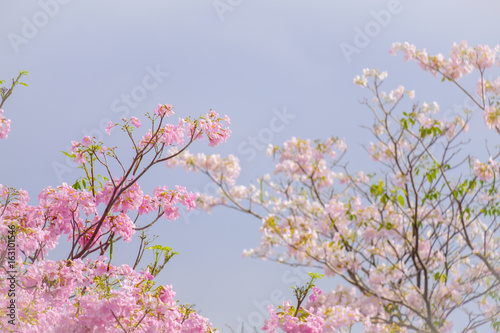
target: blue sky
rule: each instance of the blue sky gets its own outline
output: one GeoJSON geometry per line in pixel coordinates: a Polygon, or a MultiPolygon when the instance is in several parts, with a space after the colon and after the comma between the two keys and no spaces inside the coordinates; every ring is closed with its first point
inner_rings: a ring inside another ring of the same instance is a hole
{"type": "MultiPolygon", "coordinates": [[[[34,203],[41,188],[66,182],[72,184],[81,173],[60,152],[69,149],[71,140],[81,140],[84,135],[104,135],[103,124],[152,111],[158,103],[173,104],[177,116],[197,116],[212,109],[231,118],[233,134],[227,143],[217,148],[209,148],[206,142],[198,142],[194,150],[207,153],[234,154],[242,160],[242,184],[272,169],[272,163],[265,156],[264,148],[268,143],[279,144],[293,136],[316,139],[333,135],[345,138],[350,150],[348,157],[353,166],[363,166],[368,160],[361,145],[370,141],[369,133],[359,125],[370,123],[370,112],[357,102],[366,93],[352,84],[352,78],[368,66],[389,71],[389,84],[416,90],[418,100],[439,101],[442,110],[451,112],[464,103],[465,98],[453,87],[419,70],[415,64],[405,64],[401,57],[390,57],[388,50],[393,41],[411,42],[430,51],[447,53],[454,41],[466,40],[471,44],[498,44],[500,3],[496,1],[312,1],[213,0],[197,1],[118,1],[72,0],[0,1],[0,78],[10,80],[20,69],[29,71],[28,88],[19,87],[4,106],[5,115],[13,121],[9,139],[0,141],[0,183],[28,190],[34,203]]],[[[267,302],[291,298],[290,285],[305,282],[303,272],[275,264],[241,257],[242,250],[258,245],[259,221],[224,209],[215,209],[212,215],[201,213],[187,215],[174,222],[163,221],[155,230],[160,242],[179,252],[158,278],[158,283],[172,283],[181,302],[194,303],[201,314],[210,318],[222,332],[228,331],[226,324],[236,329],[243,322],[260,327],[267,302]]],[[[193,190],[212,190],[203,176],[158,166],[141,185],[147,190],[159,185],[184,185],[193,190]]],[[[106,143],[127,146],[125,138],[116,130],[112,137],[104,136],[106,143]]],[[[136,249],[133,243],[120,248],[122,262],[126,262],[136,249]]],[[[324,287],[333,287],[336,281],[322,281],[324,287]]]]}

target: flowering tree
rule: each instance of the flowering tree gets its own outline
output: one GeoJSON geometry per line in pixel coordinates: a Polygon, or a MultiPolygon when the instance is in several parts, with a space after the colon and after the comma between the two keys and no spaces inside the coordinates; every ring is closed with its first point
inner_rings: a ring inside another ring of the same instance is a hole
{"type": "MultiPolygon", "coordinates": [[[[373,125],[369,128],[375,140],[367,148],[368,155],[380,165],[376,173],[355,172],[342,165],[342,159],[347,148],[343,140],[334,137],[315,141],[293,138],[280,146],[270,146],[267,153],[277,160],[272,179],[268,174],[249,186],[235,185],[240,169],[238,159],[233,156],[226,157],[184,154],[178,159],[167,161],[171,167],[179,165],[189,170],[203,172],[219,187],[219,196],[201,195],[198,199],[199,205],[208,210],[217,205],[230,207],[258,218],[261,222],[262,239],[259,246],[244,253],[249,256],[272,260],[285,264],[311,266],[323,270],[326,276],[340,276],[346,283],[329,292],[315,292],[308,305],[301,307],[299,295],[297,307],[292,309],[290,303],[283,304],[279,309],[270,308],[270,316],[264,328],[268,333],[280,328],[288,332],[328,332],[349,331],[354,325],[363,326],[366,332],[472,332],[482,328],[500,332],[500,224],[497,218],[500,214],[498,148],[487,152],[492,156],[485,161],[463,151],[467,146],[463,139],[474,111],[468,109],[454,119],[441,119],[437,102],[405,103],[404,98],[414,99],[414,93],[401,86],[389,92],[381,90],[388,73],[368,69],[354,79],[354,83],[368,90],[374,97],[362,101],[373,113],[373,125]]],[[[470,47],[464,42],[454,46],[448,59],[439,54],[432,56],[412,45],[395,43],[391,49],[392,54],[403,53],[406,60],[415,60],[421,68],[454,84],[469,97],[482,112],[486,126],[500,133],[500,79],[488,81],[484,73],[497,63],[498,46],[492,49],[487,46],[470,47]],[[457,81],[470,73],[480,74],[475,92],[470,92],[457,81]]]]}
{"type": "MultiPolygon", "coordinates": [[[[158,186],[151,195],[143,193],[138,182],[154,165],[178,158],[179,154],[196,140],[207,136],[211,147],[229,138],[230,131],[222,122],[229,124],[229,117],[221,118],[214,110],[196,119],[179,119],[177,124],[167,123],[167,118],[174,114],[170,105],[159,105],[153,114],[145,114],[150,126],[140,140],[134,136],[134,130],[142,125],[138,118],[124,119],[121,125],[110,123],[107,129],[109,135],[112,127],[119,126],[130,140],[133,148],[132,158],[128,163],[119,158],[117,147],[110,148],[86,135],[81,142],[72,141],[71,151],[65,154],[81,166],[84,175],[71,186],[64,183],[56,188],[49,187],[42,190],[38,197],[39,204],[31,207],[27,191],[0,185],[0,259],[2,277],[0,281],[0,331],[6,332],[213,332],[212,324],[188,306],[178,304],[171,286],[155,286],[154,278],[175,253],[170,248],[159,245],[147,246],[153,241],[147,237],[147,230],[162,218],[173,220],[180,216],[179,206],[184,205],[189,210],[194,208],[196,196],[180,185],[170,189],[166,186],[158,186]],[[140,244],[135,262],[130,265],[115,266],[112,262],[114,244],[120,241],[129,242],[136,231],[141,231],[140,244]],[[47,254],[57,246],[62,235],[66,237],[71,246],[65,260],[54,261],[46,259],[47,254]],[[154,250],[155,260],[142,271],[136,270],[146,249],[154,250]],[[177,153],[168,155],[167,150],[171,145],[179,148],[177,153]]],[[[1,108],[26,71],[22,72],[9,88],[1,88],[1,108]]],[[[0,108],[0,139],[7,138],[10,128],[10,120],[6,120],[0,108]]]]}

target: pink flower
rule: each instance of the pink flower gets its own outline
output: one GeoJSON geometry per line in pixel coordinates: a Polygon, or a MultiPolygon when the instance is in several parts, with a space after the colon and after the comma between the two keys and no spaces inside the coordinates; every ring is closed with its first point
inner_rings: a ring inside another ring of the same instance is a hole
{"type": "Polygon", "coordinates": [[[99,151],[99,155],[102,156],[108,149],[106,146],[102,146],[100,150],[99,151]]]}
{"type": "Polygon", "coordinates": [[[485,123],[488,128],[492,129],[496,128],[500,128],[500,110],[498,107],[494,106],[488,106],[484,108],[483,114],[483,118],[485,123]]]}
{"type": "Polygon", "coordinates": [[[151,147],[155,142],[152,141],[152,133],[150,129],[149,128],[146,134],[145,134],[141,140],[138,145],[141,149],[145,147],[147,144],[151,147]]]}
{"type": "Polygon", "coordinates": [[[10,133],[10,128],[11,120],[3,117],[3,111],[4,110],[0,109],[0,139],[6,139],[8,136],[9,131],[10,133]]]}
{"type": "Polygon", "coordinates": [[[269,315],[270,317],[266,319],[262,330],[268,333],[274,333],[278,328],[287,333],[318,333],[323,332],[323,325],[324,319],[319,315],[312,313],[308,314],[307,318],[298,318],[286,313],[289,308],[288,302],[286,302],[279,308],[283,308],[283,311],[276,312],[272,305],[268,306],[269,315]]]}
{"type": "Polygon", "coordinates": [[[318,295],[322,293],[322,290],[316,286],[312,288],[313,294],[312,293],[309,297],[309,302],[312,303],[316,302],[318,295]]]}
{"type": "Polygon", "coordinates": [[[183,203],[187,208],[188,212],[196,207],[196,203],[197,195],[192,193],[186,193],[183,197],[183,203]]]}
{"type": "Polygon", "coordinates": [[[492,49],[487,45],[476,45],[473,49],[469,51],[469,58],[474,67],[481,70],[492,67],[494,64],[496,59],[496,55],[499,50],[499,46],[498,45],[492,49]]]}
{"type": "Polygon", "coordinates": [[[79,164],[83,164],[87,161],[86,160],[85,156],[83,152],[80,152],[76,154],[75,163],[79,164]]]}
{"type": "Polygon", "coordinates": [[[113,231],[122,236],[125,242],[130,242],[133,234],[135,233],[135,226],[134,222],[130,219],[128,215],[122,213],[116,216],[108,216],[112,225],[113,231]]]}
{"type": "Polygon", "coordinates": [[[489,163],[482,163],[478,160],[476,159],[474,163],[473,171],[476,176],[482,181],[488,181],[492,180],[495,176],[495,172],[499,172],[498,171],[499,168],[497,163],[490,158],[488,162],[489,163]]]}
{"type": "Polygon", "coordinates": [[[157,115],[164,117],[165,116],[169,117],[173,115],[174,114],[172,105],[168,104],[158,104],[157,110],[156,108],[154,112],[157,115]]]}
{"type": "Polygon", "coordinates": [[[72,141],[71,143],[72,145],[70,149],[70,150],[72,153],[76,153],[78,149],[78,148],[80,145],[80,143],[75,141],[72,141]]]}
{"type": "Polygon", "coordinates": [[[134,117],[131,117],[131,124],[137,128],[138,128],[142,125],[141,124],[138,118],[134,117]]]}
{"type": "Polygon", "coordinates": [[[86,148],[92,141],[92,140],[89,136],[85,136],[83,140],[82,139],[82,143],[86,148]]]}
{"type": "Polygon", "coordinates": [[[345,142],[345,138],[341,138],[343,139],[338,139],[336,142],[336,147],[339,151],[344,152],[347,150],[347,146],[345,142]]]}
{"type": "MultiPolygon", "coordinates": [[[[210,110],[209,113],[199,119],[199,125],[204,134],[206,134],[209,140],[209,146],[213,147],[216,146],[222,142],[226,142],[227,138],[231,135],[231,131],[228,127],[224,128],[221,122],[223,120],[230,123],[229,117],[219,118],[219,114],[214,111],[215,110],[210,110]]],[[[200,139],[202,138],[200,135],[200,139]]]]}
{"type": "MultiPolygon", "coordinates": [[[[114,199],[115,202],[111,210],[116,213],[126,213],[130,210],[138,210],[141,205],[143,201],[143,192],[140,188],[139,184],[136,182],[122,193],[119,198],[114,198],[112,197],[115,190],[115,185],[110,181],[104,185],[103,190],[97,193],[96,200],[96,204],[105,203],[103,204],[108,204],[110,200],[114,199]]],[[[115,184],[121,183],[121,178],[115,178],[115,184]]],[[[124,186],[128,183],[126,182],[124,186]]]]}
{"type": "Polygon", "coordinates": [[[404,188],[405,185],[408,181],[408,179],[406,175],[401,173],[400,170],[393,175],[392,180],[394,185],[400,188],[404,188]]]}
{"type": "Polygon", "coordinates": [[[163,128],[162,130],[162,134],[159,140],[159,142],[163,143],[167,145],[172,145],[176,143],[181,144],[185,143],[184,142],[184,127],[180,126],[175,126],[171,124],[166,124],[163,128]]]}
{"type": "MultiPolygon", "coordinates": [[[[161,205],[164,215],[168,220],[172,220],[177,219],[180,215],[179,208],[176,204],[180,203],[186,206],[190,210],[195,207],[195,200],[197,196],[194,194],[186,191],[185,187],[179,186],[177,184],[175,190],[169,190],[167,186],[159,187],[156,188],[153,193],[153,197],[152,201],[161,205]]],[[[148,204],[143,202],[141,209],[145,210],[149,209],[148,204]]]]}
{"type": "Polygon", "coordinates": [[[142,215],[147,214],[152,211],[156,209],[158,206],[158,202],[152,198],[151,197],[150,195],[144,195],[141,205],[139,207],[138,211],[139,215],[142,215]]]}
{"type": "Polygon", "coordinates": [[[433,127],[434,125],[434,120],[431,118],[426,116],[426,114],[422,113],[421,112],[418,116],[418,120],[420,124],[423,128],[429,129],[433,127]]]}
{"type": "Polygon", "coordinates": [[[168,305],[171,305],[176,303],[175,301],[175,297],[176,293],[173,290],[172,286],[170,285],[165,285],[167,286],[163,286],[162,291],[161,289],[160,297],[159,297],[162,302],[168,305]]]}
{"type": "Polygon", "coordinates": [[[105,128],[107,129],[105,129],[109,136],[110,134],[111,127],[112,128],[117,125],[113,125],[112,121],[109,121],[108,126],[105,128]]]}

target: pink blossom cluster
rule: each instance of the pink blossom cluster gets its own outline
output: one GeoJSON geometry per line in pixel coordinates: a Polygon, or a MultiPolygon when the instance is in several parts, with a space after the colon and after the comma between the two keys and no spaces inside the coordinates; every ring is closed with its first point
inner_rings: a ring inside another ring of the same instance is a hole
{"type": "MultiPolygon", "coordinates": [[[[337,176],[329,167],[329,162],[334,160],[339,156],[339,152],[343,153],[347,148],[343,139],[333,138],[329,138],[321,142],[314,142],[310,140],[304,140],[295,137],[285,142],[281,148],[277,147],[271,147],[274,153],[279,155],[279,162],[276,166],[274,172],[276,175],[281,174],[294,180],[301,181],[308,183],[312,175],[319,181],[315,184],[319,189],[333,185],[334,180],[337,176]]],[[[271,153],[268,149],[268,155],[271,153]]]]}
{"type": "MultiPolygon", "coordinates": [[[[116,267],[107,263],[104,257],[93,260],[64,260],[56,262],[42,259],[38,252],[47,253],[47,249],[54,249],[60,234],[67,234],[75,238],[75,228],[80,232],[87,231],[83,238],[94,231],[98,220],[97,207],[100,203],[108,204],[112,197],[116,198],[110,214],[106,218],[99,236],[109,228],[129,241],[134,225],[125,213],[131,210],[137,210],[147,197],[152,201],[154,206],[162,208],[169,219],[178,217],[175,205],[179,203],[184,204],[191,210],[194,206],[195,196],[179,186],[173,190],[157,187],[152,198],[143,194],[136,182],[117,196],[109,193],[118,189],[107,183],[102,191],[97,193],[96,198],[86,191],[77,191],[65,183],[56,189],[49,187],[43,190],[39,196],[40,204],[33,207],[28,204],[29,198],[25,191],[17,191],[0,185],[0,215],[1,247],[5,249],[8,226],[15,225],[17,229],[16,243],[19,254],[16,258],[18,288],[16,296],[18,312],[18,328],[24,332],[61,332],[84,331],[119,332],[122,328],[135,329],[139,332],[209,332],[211,325],[207,319],[180,307],[174,299],[175,294],[169,285],[152,290],[153,283],[149,273],[137,273],[128,265],[116,267]]],[[[2,278],[0,282],[0,293],[5,296],[0,300],[2,314],[6,311],[9,282],[2,278]]],[[[1,321],[2,331],[8,331],[7,321],[1,321]]]]}
{"type": "Polygon", "coordinates": [[[82,140],[81,142],[73,141],[72,140],[71,145],[70,152],[74,154],[75,158],[74,157],[75,163],[76,163],[80,165],[85,163],[86,161],[87,163],[87,159],[88,153],[86,148],[94,141],[89,136],[85,136],[82,140]]]}
{"type": "Polygon", "coordinates": [[[278,328],[287,333],[319,333],[324,332],[323,327],[323,322],[324,320],[322,316],[315,314],[313,309],[310,311],[305,310],[306,314],[302,314],[300,317],[293,314],[295,308],[291,307],[290,301],[286,301],[278,309],[274,309],[272,305],[268,306],[269,315],[262,330],[268,333],[275,333],[278,328]],[[275,311],[279,310],[279,312],[275,311]]]}
{"type": "MultiPolygon", "coordinates": [[[[82,245],[86,245],[86,241],[95,233],[94,242],[98,241],[103,233],[112,231],[122,236],[128,243],[135,231],[135,224],[126,213],[137,210],[139,214],[146,214],[161,208],[163,216],[171,220],[177,219],[180,215],[178,204],[185,205],[189,211],[195,207],[196,195],[187,191],[185,187],[177,186],[170,191],[166,186],[156,188],[152,196],[144,195],[137,182],[133,182],[129,186],[118,177],[114,182],[107,182],[99,192],[94,196],[86,190],[78,191],[64,183],[56,189],[49,187],[43,190],[38,197],[40,201],[39,205],[33,207],[28,205],[29,196],[23,191],[19,191],[15,204],[6,205],[2,218],[5,223],[12,222],[18,223],[20,228],[30,230],[30,233],[21,233],[18,238],[19,246],[28,256],[39,248],[44,250],[55,248],[61,234],[67,234],[70,241],[75,235],[82,235],[78,240],[82,245]],[[101,217],[97,209],[100,204],[110,205],[110,211],[104,220],[102,226],[95,231],[101,217]]],[[[0,187],[5,191],[5,187],[0,187]]]]}
{"type": "MultiPolygon", "coordinates": [[[[218,113],[213,110],[211,110],[206,114],[193,121],[189,118],[179,118],[177,124],[167,123],[157,128],[149,129],[136,144],[139,149],[146,147],[152,148],[156,145],[176,146],[177,145],[181,146],[185,144],[187,134],[187,140],[202,139],[204,134],[209,138],[209,146],[216,146],[225,141],[230,137],[231,131],[228,126],[230,125],[230,120],[228,116],[220,117],[218,113]],[[226,128],[222,122],[226,122],[226,128]]],[[[160,125],[164,118],[174,115],[173,106],[169,104],[159,104],[155,111],[152,120],[160,118],[160,125]]],[[[72,152],[77,154],[77,163],[81,164],[85,162],[84,151],[78,149],[83,143],[72,142],[72,152]]],[[[132,128],[126,126],[130,124],[136,128],[141,127],[141,122],[136,116],[129,119],[123,118],[125,125],[124,129],[131,134],[132,128]]],[[[110,121],[106,129],[107,132],[110,136],[112,128],[118,125],[110,121]]]]}
{"type": "Polygon", "coordinates": [[[154,114],[155,114],[162,117],[169,117],[173,115],[174,115],[173,106],[170,104],[158,104],[157,108],[155,109],[154,114]]]}
{"type": "Polygon", "coordinates": [[[454,80],[458,79],[470,73],[475,69],[482,71],[495,65],[497,58],[497,54],[500,48],[498,45],[492,48],[486,45],[479,45],[472,47],[468,46],[466,42],[464,40],[459,44],[454,43],[451,49],[449,58],[447,59],[440,53],[434,56],[429,55],[425,49],[419,51],[414,44],[405,43],[393,43],[389,53],[395,56],[397,52],[403,53],[406,62],[413,59],[417,61],[422,69],[430,71],[434,75],[440,73],[447,78],[454,80]]]}
{"type": "MultiPolygon", "coordinates": [[[[361,75],[357,75],[353,80],[353,83],[362,87],[367,88],[371,86],[371,82],[373,81],[374,87],[378,87],[388,76],[388,72],[381,72],[377,69],[364,68],[361,75]]],[[[378,96],[374,97],[372,103],[376,105],[380,102],[384,104],[395,105],[406,93],[412,100],[415,96],[415,92],[412,90],[406,90],[404,86],[399,85],[396,89],[392,90],[388,93],[384,91],[380,91],[380,93],[378,96]]]]}
{"type": "Polygon", "coordinates": [[[164,125],[154,137],[150,128],[142,138],[138,145],[139,148],[142,149],[146,146],[151,147],[157,144],[161,144],[169,146],[178,144],[183,145],[185,141],[184,137],[186,129],[186,121],[180,118],[177,125],[169,124],[164,125]]]}
{"type": "MultiPolygon", "coordinates": [[[[39,201],[39,206],[32,208],[37,211],[36,219],[23,221],[26,227],[32,227],[37,226],[36,230],[40,232],[40,236],[44,234],[44,242],[49,245],[50,249],[54,248],[60,235],[64,234],[68,235],[68,239],[72,238],[75,232],[85,234],[84,230],[90,226],[93,219],[91,216],[97,216],[97,211],[95,199],[88,191],[78,191],[64,183],[56,189],[49,187],[42,190],[38,197],[39,201]]],[[[79,241],[83,242],[83,238],[79,241]]],[[[27,243],[30,243],[28,238],[27,243]]]]}
{"type": "Polygon", "coordinates": [[[477,159],[474,161],[473,172],[476,177],[478,177],[479,180],[488,182],[499,176],[499,167],[498,163],[491,158],[490,158],[487,163],[482,163],[477,159]]]}
{"type": "Polygon", "coordinates": [[[404,86],[400,85],[395,89],[387,93],[381,90],[379,98],[381,98],[384,103],[389,104],[395,104],[402,98],[405,93],[412,99],[416,96],[415,95],[414,91],[410,91],[406,90],[404,86]]]}
{"type": "MultiPolygon", "coordinates": [[[[203,153],[192,154],[186,150],[178,158],[167,160],[166,164],[169,168],[173,168],[179,166],[183,168],[187,171],[195,172],[200,171],[208,175],[211,179],[219,184],[223,184],[229,187],[228,191],[233,195],[243,198],[249,193],[245,186],[235,185],[241,169],[238,158],[231,154],[224,158],[217,154],[207,155],[203,153]]],[[[225,201],[224,197],[211,195],[206,193],[197,193],[197,206],[205,211],[210,212],[212,207],[216,205],[221,204],[225,201]]],[[[168,152],[175,155],[178,151],[175,147],[168,152]]]]}
{"type": "MultiPolygon", "coordinates": [[[[24,332],[117,332],[127,331],[148,332],[165,332],[194,333],[211,332],[211,325],[208,320],[195,313],[186,314],[186,309],[176,303],[175,294],[170,285],[154,287],[154,282],[149,280],[144,274],[138,273],[128,265],[116,266],[110,265],[105,257],[100,257],[96,260],[87,259],[65,260],[57,261],[43,260],[30,264],[25,262],[19,268],[20,274],[16,277],[18,284],[16,302],[19,314],[17,330],[24,332]]],[[[7,296],[9,285],[4,278],[0,282],[0,293],[7,296]]],[[[0,328],[4,331],[10,329],[5,321],[1,321],[0,328]]],[[[4,310],[8,299],[2,297],[0,304],[4,310]]]]}
{"type": "Polygon", "coordinates": [[[384,310],[384,301],[379,298],[361,293],[354,288],[341,285],[337,285],[336,289],[320,295],[315,299],[310,301],[308,305],[309,309],[323,319],[323,326],[321,332],[332,333],[352,329],[353,325],[360,324],[364,326],[364,332],[371,333],[381,333],[393,330],[400,332],[408,332],[405,328],[398,326],[391,328],[391,325],[383,323],[382,319],[387,319],[387,315],[384,310]]]}
{"type": "Polygon", "coordinates": [[[411,117],[416,120],[420,124],[421,128],[428,129],[436,128],[440,130],[447,138],[451,140],[455,137],[458,132],[468,132],[469,126],[465,118],[461,115],[457,115],[451,119],[439,119],[432,115],[439,113],[439,106],[436,102],[432,102],[430,106],[428,103],[424,102],[416,114],[412,114],[411,117]]]}
{"type": "MultiPolygon", "coordinates": [[[[241,169],[238,158],[230,153],[227,157],[222,157],[218,154],[207,155],[203,153],[192,154],[188,151],[184,151],[182,155],[175,159],[168,160],[166,164],[169,168],[173,168],[179,166],[191,172],[200,171],[209,174],[211,178],[218,182],[221,182],[228,185],[234,185],[240,173],[241,169]]],[[[171,149],[169,153],[174,154],[179,151],[176,149],[171,149]]]]}
{"type": "Polygon", "coordinates": [[[107,205],[111,203],[113,204],[111,211],[117,213],[119,212],[124,213],[128,213],[129,209],[135,211],[139,209],[144,197],[143,192],[138,183],[133,181],[133,179],[126,182],[120,177],[113,180],[115,181],[109,181],[104,184],[102,190],[96,194],[96,205],[103,204],[107,205]],[[118,196],[119,191],[122,193],[118,196]]]}
{"type": "Polygon", "coordinates": [[[295,315],[295,307],[291,306],[291,301],[286,301],[276,309],[271,305],[268,308],[270,317],[265,322],[263,330],[267,332],[276,332],[277,328],[287,333],[304,332],[313,333],[317,332],[328,333],[333,333],[352,328],[355,324],[360,323],[365,326],[365,332],[378,333],[386,332],[389,327],[387,325],[372,323],[371,318],[383,315],[383,309],[381,301],[376,298],[371,298],[359,293],[353,288],[346,288],[339,285],[336,290],[325,294],[317,287],[313,287],[313,294],[309,296],[309,302],[295,315]]]}
{"type": "Polygon", "coordinates": [[[473,47],[468,46],[466,42],[462,42],[459,44],[454,44],[450,52],[450,57],[447,59],[440,53],[434,56],[429,56],[426,50],[418,50],[414,45],[406,43],[394,43],[390,51],[394,56],[398,52],[403,52],[405,61],[413,59],[417,61],[422,69],[430,72],[435,76],[439,73],[449,80],[455,81],[464,76],[469,74],[475,69],[479,70],[481,74],[476,85],[476,92],[480,99],[474,101],[483,111],[483,116],[484,122],[488,128],[499,130],[500,120],[499,121],[498,99],[500,92],[500,79],[491,80],[487,80],[484,75],[485,70],[491,68],[496,64],[500,67],[500,61],[498,61],[498,53],[500,49],[498,45],[492,48],[486,45],[477,45],[473,47]]]}
{"type": "Polygon", "coordinates": [[[179,207],[174,205],[180,203],[187,207],[188,211],[197,207],[195,202],[197,195],[186,191],[186,187],[179,186],[177,185],[174,190],[170,190],[165,186],[161,187],[157,187],[154,191],[154,198],[157,198],[152,204],[153,208],[157,203],[161,208],[163,212],[165,217],[170,220],[176,219],[180,216],[179,207]]]}
{"type": "MultiPolygon", "coordinates": [[[[188,134],[188,139],[190,140],[203,138],[202,134],[205,134],[209,140],[209,146],[216,146],[228,139],[231,133],[229,127],[224,127],[221,121],[225,121],[227,125],[230,125],[230,119],[226,116],[222,118],[214,111],[210,109],[210,112],[193,121],[189,118],[179,118],[177,125],[171,124],[170,123],[163,126],[156,132],[150,129],[147,132],[138,143],[138,147],[141,149],[147,146],[152,148],[155,144],[159,144],[168,146],[183,145],[185,142],[186,131],[188,134]]],[[[159,105],[155,111],[155,115],[161,117],[170,116],[174,114],[170,105],[159,105]]],[[[140,125],[137,120],[132,119],[132,124],[140,125]]]]}
{"type": "Polygon", "coordinates": [[[387,161],[394,157],[396,154],[392,145],[392,147],[383,142],[380,142],[374,143],[372,141],[367,149],[368,153],[373,161],[387,161]]]}
{"type": "Polygon", "coordinates": [[[486,106],[484,109],[483,114],[483,118],[485,123],[489,129],[495,129],[500,130],[500,111],[499,106],[495,105],[493,106],[486,106]]]}
{"type": "Polygon", "coordinates": [[[158,142],[164,144],[168,146],[177,144],[182,145],[184,144],[184,137],[185,129],[184,124],[185,124],[183,120],[179,119],[178,125],[168,124],[165,125],[162,130],[158,142]]]}
{"type": "Polygon", "coordinates": [[[476,88],[476,92],[478,96],[490,96],[495,97],[500,95],[500,78],[496,78],[496,79],[491,81],[485,78],[481,79],[481,78],[477,81],[476,88]]]}
{"type": "Polygon", "coordinates": [[[0,109],[0,139],[6,139],[8,136],[9,131],[10,133],[10,128],[11,120],[9,119],[7,119],[3,116],[4,110],[0,109]]]}
{"type": "Polygon", "coordinates": [[[388,74],[387,72],[381,72],[376,69],[372,69],[366,68],[362,70],[362,75],[358,75],[353,79],[353,83],[359,85],[363,87],[367,87],[368,85],[368,79],[371,78],[378,81],[383,81],[387,78],[388,74]]]}
{"type": "MultiPolygon", "coordinates": [[[[195,313],[187,315],[184,309],[178,306],[174,298],[175,294],[169,285],[152,290],[152,283],[146,273],[139,274],[126,265],[116,267],[105,262],[106,258],[102,257],[97,260],[64,260],[56,262],[39,258],[34,263],[27,259],[39,251],[54,248],[61,233],[72,234],[72,228],[80,228],[90,221],[84,221],[83,216],[97,214],[96,208],[98,204],[88,191],[77,191],[64,184],[56,189],[50,187],[43,190],[39,196],[40,204],[34,207],[28,205],[29,198],[26,192],[21,190],[17,191],[0,185],[1,214],[0,219],[1,240],[0,246],[5,249],[6,243],[7,226],[14,225],[18,228],[16,243],[18,250],[26,259],[22,260],[20,255],[16,257],[18,289],[16,298],[19,316],[19,329],[25,332],[61,332],[82,331],[117,332],[123,327],[130,329],[136,327],[141,332],[208,332],[211,326],[207,320],[195,313]],[[107,289],[106,285],[120,287],[107,289]]],[[[123,216],[125,211],[131,209],[138,210],[138,202],[144,201],[140,189],[136,183],[123,192],[113,207],[113,211],[121,210],[118,215],[107,215],[111,225],[120,229],[118,216],[123,216]]],[[[185,203],[189,208],[193,207],[194,197],[183,188],[179,187],[167,194],[166,187],[156,189],[155,196],[157,204],[171,207],[177,202],[185,203]]],[[[0,293],[4,296],[8,294],[9,284],[3,278],[0,282],[0,293]]],[[[99,194],[110,190],[108,185],[105,190],[97,194],[99,202],[109,200],[109,196],[99,194]]],[[[0,298],[1,308],[5,309],[9,298],[0,298]]],[[[9,330],[5,320],[1,324],[4,331],[9,330]]]]}
{"type": "Polygon", "coordinates": [[[222,119],[218,113],[213,110],[210,110],[209,113],[199,119],[197,123],[191,124],[191,129],[194,126],[198,125],[201,129],[207,136],[209,140],[209,146],[216,146],[222,142],[226,142],[227,138],[229,138],[231,132],[229,128],[222,125],[221,121],[225,121],[228,126],[231,124],[228,116],[226,114],[222,119]]]}

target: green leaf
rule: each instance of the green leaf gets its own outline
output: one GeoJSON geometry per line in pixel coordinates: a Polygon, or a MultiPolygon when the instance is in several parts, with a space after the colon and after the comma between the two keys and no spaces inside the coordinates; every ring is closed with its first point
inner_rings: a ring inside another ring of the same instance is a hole
{"type": "Polygon", "coordinates": [[[64,151],[62,151],[62,153],[71,158],[75,158],[76,157],[75,154],[71,154],[64,151]]]}
{"type": "Polygon", "coordinates": [[[405,201],[402,195],[399,195],[398,198],[398,203],[401,205],[399,206],[404,206],[405,201]]]}
{"type": "Polygon", "coordinates": [[[173,250],[169,247],[160,245],[153,245],[155,246],[146,247],[146,249],[151,250],[156,250],[169,251],[173,250]]]}
{"type": "Polygon", "coordinates": [[[76,190],[81,190],[80,184],[79,184],[78,180],[72,185],[72,189],[73,188],[76,190]]]}
{"type": "Polygon", "coordinates": [[[386,204],[389,199],[389,196],[387,194],[383,194],[381,197],[381,202],[384,206],[386,204]]]}
{"type": "Polygon", "coordinates": [[[407,130],[408,128],[408,124],[406,119],[401,119],[401,121],[400,121],[404,129],[407,130]]]}
{"type": "Polygon", "coordinates": [[[316,279],[320,279],[324,277],[324,275],[322,274],[310,272],[308,274],[311,278],[316,279]]]}

